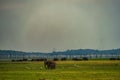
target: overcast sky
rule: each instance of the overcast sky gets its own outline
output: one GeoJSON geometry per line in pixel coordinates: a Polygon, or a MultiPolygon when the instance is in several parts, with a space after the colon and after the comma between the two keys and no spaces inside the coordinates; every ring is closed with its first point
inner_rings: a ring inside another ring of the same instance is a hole
{"type": "Polygon", "coordinates": [[[59,51],[61,51],[69,49],[107,49],[120,48],[120,0],[0,0],[0,49],[3,50],[17,50],[21,51],[50,52],[54,50],[59,51]]]}

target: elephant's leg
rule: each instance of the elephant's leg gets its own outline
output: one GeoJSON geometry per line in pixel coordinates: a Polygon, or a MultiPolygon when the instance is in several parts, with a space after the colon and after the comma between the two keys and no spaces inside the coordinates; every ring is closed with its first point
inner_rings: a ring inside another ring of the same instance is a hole
{"type": "Polygon", "coordinates": [[[55,69],[55,64],[53,62],[51,65],[51,69],[55,69]]]}
{"type": "Polygon", "coordinates": [[[51,69],[51,63],[48,63],[47,66],[48,69],[51,69]]]}

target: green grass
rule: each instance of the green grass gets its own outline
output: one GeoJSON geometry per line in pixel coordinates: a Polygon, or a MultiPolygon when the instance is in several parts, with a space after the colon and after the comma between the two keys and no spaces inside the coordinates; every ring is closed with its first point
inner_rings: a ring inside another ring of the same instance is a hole
{"type": "Polygon", "coordinates": [[[50,80],[120,80],[120,61],[116,61],[102,60],[91,60],[89,61],[60,61],[56,62],[57,64],[57,68],[54,70],[48,70],[44,69],[43,64],[43,62],[0,62],[0,80],[43,80],[41,79],[50,80]]]}

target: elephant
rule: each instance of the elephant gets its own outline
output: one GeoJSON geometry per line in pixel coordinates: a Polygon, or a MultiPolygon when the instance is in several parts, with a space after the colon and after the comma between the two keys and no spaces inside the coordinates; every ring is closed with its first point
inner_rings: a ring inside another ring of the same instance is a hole
{"type": "Polygon", "coordinates": [[[56,63],[53,61],[44,61],[44,67],[47,69],[55,69],[56,67],[56,63]]]}

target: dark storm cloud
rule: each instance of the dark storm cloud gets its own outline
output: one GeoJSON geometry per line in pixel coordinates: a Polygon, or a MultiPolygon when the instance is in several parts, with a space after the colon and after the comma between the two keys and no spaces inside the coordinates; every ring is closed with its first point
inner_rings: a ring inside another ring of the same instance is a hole
{"type": "Polygon", "coordinates": [[[0,49],[9,49],[27,51],[50,51],[54,49],[52,48],[56,48],[58,50],[74,49],[83,48],[105,49],[118,48],[120,47],[120,35],[119,37],[120,31],[120,0],[68,0],[19,0],[0,0],[0,49]]]}

